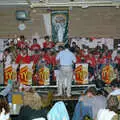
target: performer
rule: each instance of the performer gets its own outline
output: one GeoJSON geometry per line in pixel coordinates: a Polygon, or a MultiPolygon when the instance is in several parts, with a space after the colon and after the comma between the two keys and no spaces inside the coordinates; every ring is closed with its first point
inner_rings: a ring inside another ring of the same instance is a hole
{"type": "Polygon", "coordinates": [[[29,64],[31,62],[30,55],[29,57],[27,49],[22,49],[21,53],[22,51],[22,53],[17,56],[16,59],[16,64],[29,64]]]}
{"type": "Polygon", "coordinates": [[[20,37],[20,41],[18,41],[17,46],[17,48],[22,49],[29,47],[28,46],[28,44],[25,40],[25,39],[24,35],[21,35],[20,37]]]}
{"type": "Polygon", "coordinates": [[[8,48],[7,47],[4,51],[3,58],[4,64],[5,66],[10,65],[11,65],[12,61],[12,58],[10,54],[10,49],[8,48]]]}
{"type": "Polygon", "coordinates": [[[58,83],[58,94],[56,95],[61,96],[63,94],[63,90],[67,89],[68,90],[64,92],[67,92],[67,97],[70,97],[71,95],[71,85],[73,73],[73,63],[77,62],[76,61],[76,58],[74,54],[69,50],[69,46],[67,43],[65,46],[65,50],[60,51],[57,55],[56,58],[57,62],[58,60],[60,64],[60,69],[58,83]],[[65,83],[67,84],[65,87],[65,83]]]}
{"type": "Polygon", "coordinates": [[[53,48],[55,45],[53,41],[50,41],[50,37],[49,36],[45,36],[44,39],[45,41],[43,43],[43,48],[47,49],[48,48],[53,48]]]}
{"type": "Polygon", "coordinates": [[[36,38],[34,38],[33,41],[33,43],[31,47],[30,48],[31,52],[32,51],[40,50],[41,47],[38,43],[36,38]]]}

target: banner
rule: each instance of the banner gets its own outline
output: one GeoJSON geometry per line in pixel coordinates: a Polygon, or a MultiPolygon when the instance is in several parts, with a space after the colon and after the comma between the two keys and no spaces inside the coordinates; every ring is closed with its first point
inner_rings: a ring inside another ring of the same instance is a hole
{"type": "Polygon", "coordinates": [[[103,44],[107,46],[109,48],[107,49],[111,49],[110,50],[114,48],[114,40],[111,38],[96,38],[93,40],[90,39],[92,38],[86,38],[72,37],[71,40],[71,46],[73,41],[74,42],[76,43],[78,47],[82,48],[84,46],[82,45],[89,46],[89,48],[94,48],[98,46],[101,46],[101,48],[103,44]]]}
{"type": "Polygon", "coordinates": [[[45,28],[47,35],[51,36],[51,18],[50,13],[47,13],[43,14],[43,17],[45,28]]]}
{"type": "Polygon", "coordinates": [[[88,84],[88,64],[76,64],[75,73],[75,79],[77,84],[88,84]]]}
{"type": "Polygon", "coordinates": [[[9,79],[12,80],[17,80],[17,69],[18,65],[17,64],[13,64],[11,65],[5,66],[4,73],[4,84],[8,85],[7,84],[9,79]]]}
{"type": "Polygon", "coordinates": [[[102,70],[102,79],[106,84],[110,84],[111,82],[114,78],[114,69],[112,65],[103,65],[102,70]]]}
{"type": "Polygon", "coordinates": [[[67,43],[68,41],[68,18],[69,14],[68,16],[68,11],[52,11],[51,16],[52,21],[51,19],[52,24],[51,22],[52,26],[52,39],[55,43],[60,42],[62,42],[67,43]]]}
{"type": "Polygon", "coordinates": [[[32,84],[32,80],[33,68],[32,70],[33,64],[22,64],[20,67],[20,72],[19,73],[20,79],[20,83],[26,85],[31,85],[32,84]]]}
{"type": "Polygon", "coordinates": [[[39,80],[38,84],[41,85],[49,85],[50,83],[50,73],[49,68],[45,67],[39,69],[39,74],[38,72],[39,76],[39,80]]]}

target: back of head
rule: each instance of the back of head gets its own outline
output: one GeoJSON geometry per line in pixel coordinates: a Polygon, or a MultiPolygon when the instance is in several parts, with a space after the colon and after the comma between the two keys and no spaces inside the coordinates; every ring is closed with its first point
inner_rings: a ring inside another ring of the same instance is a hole
{"type": "Polygon", "coordinates": [[[58,47],[59,50],[63,50],[64,48],[65,47],[61,45],[59,46],[58,47]]]}
{"type": "Polygon", "coordinates": [[[116,79],[114,79],[111,83],[111,87],[120,88],[120,84],[118,80],[116,79]]]}
{"type": "Polygon", "coordinates": [[[6,52],[9,54],[10,53],[10,49],[8,48],[7,48],[3,51],[6,52]]]}
{"type": "Polygon", "coordinates": [[[107,101],[107,108],[112,111],[117,112],[118,107],[119,103],[117,96],[113,96],[111,95],[107,101]]]}
{"type": "Polygon", "coordinates": [[[91,93],[92,95],[96,95],[97,93],[97,91],[95,87],[89,87],[86,91],[85,93],[88,94],[86,93],[91,93]]]}
{"type": "Polygon", "coordinates": [[[20,40],[25,40],[25,36],[24,35],[20,35],[20,40]]]}
{"type": "Polygon", "coordinates": [[[45,40],[49,40],[50,39],[49,36],[46,35],[44,38],[45,40]]]}
{"type": "Polygon", "coordinates": [[[35,37],[33,40],[33,43],[37,43],[37,39],[35,37]]]}
{"type": "Polygon", "coordinates": [[[8,103],[6,99],[3,95],[0,95],[0,112],[1,114],[3,108],[5,111],[5,113],[9,113],[9,107],[8,103]]]}
{"type": "Polygon", "coordinates": [[[70,47],[70,45],[69,44],[65,44],[64,48],[65,46],[65,49],[69,49],[70,47]]]}

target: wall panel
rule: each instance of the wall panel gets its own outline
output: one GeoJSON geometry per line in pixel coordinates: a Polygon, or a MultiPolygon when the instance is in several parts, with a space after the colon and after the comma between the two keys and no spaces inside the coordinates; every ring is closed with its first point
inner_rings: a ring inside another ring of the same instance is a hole
{"type": "Polygon", "coordinates": [[[120,17],[120,9],[116,9],[115,7],[90,7],[85,9],[79,8],[73,8],[71,12],[70,10],[70,18],[69,31],[69,35],[72,36],[91,37],[89,36],[103,37],[107,37],[120,38],[120,23],[119,25],[120,17]]]}
{"type": "MultiPolygon", "coordinates": [[[[120,38],[120,9],[116,9],[115,7],[89,7],[85,9],[83,9],[79,7],[73,7],[71,11],[68,13],[70,13],[69,18],[69,34],[70,36],[85,37],[89,37],[93,36],[98,37],[107,37],[120,38]]],[[[12,7],[14,8],[10,7],[8,8],[6,7],[1,7],[0,10],[0,38],[10,37],[14,37],[15,34],[20,35],[20,34],[24,34],[27,38],[31,38],[37,31],[42,38],[46,33],[43,20],[42,14],[48,12],[47,10],[43,8],[39,8],[33,9],[22,7],[23,8],[17,7],[18,8],[12,7]],[[17,11],[19,9],[21,10],[26,9],[30,11],[31,20],[29,21],[25,21],[26,27],[27,27],[24,31],[20,31],[18,30],[18,26],[20,22],[16,20],[15,13],[16,9],[17,11]]],[[[53,10],[57,8],[55,8],[52,8],[53,10]]],[[[57,9],[57,10],[61,9],[60,10],[62,9],[58,8],[57,9]]]]}

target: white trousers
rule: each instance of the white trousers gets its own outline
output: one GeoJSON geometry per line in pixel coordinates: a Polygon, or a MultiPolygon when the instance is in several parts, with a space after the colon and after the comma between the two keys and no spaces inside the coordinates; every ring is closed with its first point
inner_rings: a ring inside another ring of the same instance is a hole
{"type": "Polygon", "coordinates": [[[72,81],[73,71],[72,66],[61,66],[60,68],[58,82],[58,94],[62,95],[63,93],[63,89],[65,92],[65,88],[67,90],[66,93],[67,91],[67,96],[70,96],[71,92],[71,85],[72,81]]]}

